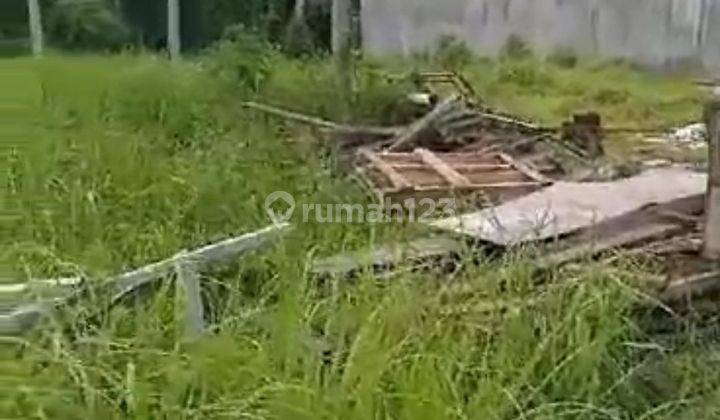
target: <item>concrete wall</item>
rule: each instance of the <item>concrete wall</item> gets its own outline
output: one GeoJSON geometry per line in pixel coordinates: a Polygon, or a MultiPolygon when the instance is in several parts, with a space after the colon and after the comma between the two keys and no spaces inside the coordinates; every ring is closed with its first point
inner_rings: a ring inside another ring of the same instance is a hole
{"type": "Polygon", "coordinates": [[[570,48],[580,55],[629,58],[638,63],[661,67],[670,67],[688,63],[700,63],[709,68],[720,69],[720,0],[362,0],[363,43],[366,51],[376,54],[407,54],[432,50],[441,35],[455,35],[479,54],[488,55],[496,54],[506,42],[509,36],[515,34],[527,42],[539,53],[549,53],[559,48],[570,48]]]}

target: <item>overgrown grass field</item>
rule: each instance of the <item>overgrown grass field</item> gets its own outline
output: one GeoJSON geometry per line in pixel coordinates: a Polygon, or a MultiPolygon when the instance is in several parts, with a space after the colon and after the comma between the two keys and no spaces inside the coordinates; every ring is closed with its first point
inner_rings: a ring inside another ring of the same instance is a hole
{"type": "MultiPolygon", "coordinates": [[[[172,315],[172,301],[162,294],[140,312],[118,309],[97,328],[74,339],[52,321],[29,337],[0,343],[0,418],[128,418],[419,419],[607,419],[712,418],[717,415],[718,376],[713,351],[690,344],[670,354],[638,328],[635,306],[642,298],[633,285],[638,268],[630,262],[613,271],[591,263],[560,271],[539,288],[529,260],[521,255],[467,267],[455,275],[401,272],[389,281],[366,275],[354,282],[316,283],[307,272],[314,257],[344,250],[367,248],[390,240],[401,242],[421,229],[417,226],[325,224],[307,223],[269,250],[207,277],[231,290],[206,337],[187,343],[172,315]]],[[[153,56],[52,56],[38,60],[25,58],[0,60],[0,130],[3,186],[1,207],[2,283],[75,274],[97,279],[224,238],[268,225],[262,203],[273,190],[289,191],[300,203],[368,202],[367,194],[351,180],[338,175],[328,148],[313,131],[296,127],[241,109],[240,100],[254,98],[332,119],[394,124],[402,117],[384,111],[409,87],[407,83],[388,81],[386,75],[403,69],[438,66],[421,60],[405,63],[359,62],[352,107],[339,107],[332,62],[319,59],[292,61],[270,54],[248,58],[223,44],[203,59],[172,64],[153,56]]],[[[548,123],[558,122],[577,106],[597,107],[616,124],[673,124],[696,119],[700,98],[688,82],[646,75],[622,65],[580,64],[572,69],[530,58],[498,62],[472,61],[462,69],[486,101],[548,123]]]]}

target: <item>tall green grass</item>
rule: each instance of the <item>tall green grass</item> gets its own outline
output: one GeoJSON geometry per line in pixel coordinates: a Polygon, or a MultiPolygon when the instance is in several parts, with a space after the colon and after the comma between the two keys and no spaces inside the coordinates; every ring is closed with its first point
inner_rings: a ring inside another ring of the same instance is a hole
{"type": "MultiPolygon", "coordinates": [[[[118,308],[95,327],[85,326],[66,335],[62,325],[50,322],[30,336],[0,347],[0,418],[119,418],[436,419],[675,418],[679,415],[712,417],[720,377],[683,357],[669,358],[637,328],[632,308],[638,298],[631,286],[633,276],[593,265],[559,272],[539,289],[528,259],[518,256],[474,266],[467,261],[461,274],[404,272],[387,281],[365,275],[352,282],[339,279],[321,282],[307,274],[313,257],[403,239],[416,231],[416,226],[374,226],[307,223],[268,251],[207,275],[207,281],[226,291],[213,309],[213,325],[205,338],[187,343],[173,314],[173,293],[163,294],[137,310],[118,308]],[[659,390],[641,376],[650,355],[661,361],[656,370],[666,372],[671,387],[659,390]]],[[[262,208],[266,195],[279,189],[292,193],[299,203],[367,202],[367,195],[353,182],[338,175],[316,134],[240,109],[239,100],[258,98],[330,118],[339,118],[331,65],[321,60],[291,61],[275,56],[259,84],[243,85],[206,61],[171,64],[151,56],[53,56],[43,59],[0,60],[0,106],[11,111],[3,122],[3,214],[15,215],[2,223],[2,251],[9,279],[82,274],[94,279],[172,255],[177,252],[269,224],[262,208]]],[[[382,75],[400,68],[393,63],[363,63],[350,118],[382,124],[375,115],[408,86],[389,83],[382,75]]],[[[482,78],[496,77],[498,103],[538,83],[535,76],[518,76],[499,65],[487,75],[479,63],[466,70],[481,92],[491,92],[495,83],[482,78]]],[[[632,102],[656,82],[616,70],[601,70],[635,87],[635,76],[649,87],[627,88],[632,102]]],[[[562,77],[555,82],[585,86],[584,76],[555,69],[562,77]]],[[[537,91],[531,95],[546,104],[553,101],[537,91]]]]}

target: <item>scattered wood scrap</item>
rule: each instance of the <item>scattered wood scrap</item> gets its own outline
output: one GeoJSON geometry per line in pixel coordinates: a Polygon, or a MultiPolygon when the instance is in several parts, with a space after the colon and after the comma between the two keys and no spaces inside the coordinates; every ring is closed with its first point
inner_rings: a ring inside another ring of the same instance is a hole
{"type": "Polygon", "coordinates": [[[287,232],[291,226],[287,224],[269,226],[261,230],[187,252],[182,252],[170,258],[121,275],[101,283],[96,287],[86,282],[69,295],[60,298],[17,306],[7,313],[0,313],[0,336],[14,336],[23,334],[31,329],[46,316],[50,315],[63,306],[85,300],[89,292],[96,296],[107,296],[107,303],[99,311],[105,311],[124,302],[128,297],[142,295],[146,289],[175,274],[180,278],[179,286],[186,299],[185,306],[185,318],[188,332],[192,334],[199,333],[203,319],[199,271],[206,268],[229,263],[246,253],[254,251],[287,232]]]}
{"type": "Polygon", "coordinates": [[[359,163],[358,170],[361,175],[373,189],[380,202],[386,204],[403,203],[412,198],[416,204],[423,199],[430,198],[435,200],[466,197],[475,193],[481,193],[491,203],[503,202],[529,193],[551,184],[553,181],[528,164],[517,160],[506,154],[500,153],[434,153],[426,149],[417,149],[411,153],[379,153],[366,149],[361,149],[358,154],[359,163]]]}
{"type": "Polygon", "coordinates": [[[323,129],[342,134],[349,135],[357,133],[364,133],[385,138],[394,136],[401,132],[402,128],[394,127],[378,127],[345,125],[300,113],[265,104],[250,101],[240,104],[245,108],[265,113],[275,117],[323,129]]]}
{"type": "Polygon", "coordinates": [[[412,270],[418,270],[429,265],[436,267],[451,263],[458,256],[467,251],[468,247],[463,241],[447,236],[437,236],[433,237],[423,238],[402,244],[388,245],[361,252],[345,253],[318,260],[314,263],[311,271],[313,275],[320,279],[333,278],[349,278],[365,271],[382,277],[393,270],[402,267],[407,267],[412,270]]]}
{"type": "Polygon", "coordinates": [[[559,182],[545,189],[494,208],[432,222],[433,227],[466,235],[502,246],[509,246],[555,238],[584,229],[653,204],[660,204],[701,194],[705,191],[707,180],[706,175],[682,168],[672,167],[651,170],[634,177],[611,182],[585,183],[559,182]]]}

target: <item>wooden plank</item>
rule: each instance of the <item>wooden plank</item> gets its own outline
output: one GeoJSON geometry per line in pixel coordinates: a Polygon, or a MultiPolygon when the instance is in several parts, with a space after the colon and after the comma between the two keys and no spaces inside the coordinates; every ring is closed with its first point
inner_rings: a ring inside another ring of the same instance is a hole
{"type": "Polygon", "coordinates": [[[462,106],[461,102],[455,95],[440,103],[437,107],[427,114],[422,118],[411,125],[404,133],[400,134],[396,141],[386,150],[391,151],[398,151],[411,146],[416,142],[423,132],[433,127],[436,121],[448,113],[462,106]]]}
{"type": "MultiPolygon", "coordinates": [[[[98,287],[98,292],[109,294],[109,308],[115,306],[132,294],[171,275],[178,263],[185,261],[194,261],[199,269],[220,264],[226,264],[246,253],[259,249],[273,239],[291,230],[291,225],[287,224],[272,225],[260,230],[203,247],[193,251],[179,254],[170,258],[121,275],[106,281],[98,287]]],[[[33,327],[40,320],[45,316],[51,313],[59,306],[71,301],[76,301],[82,298],[84,290],[79,290],[68,297],[40,302],[19,307],[7,314],[0,314],[0,336],[9,336],[22,334],[33,327]]]]}
{"type": "Polygon", "coordinates": [[[538,171],[530,166],[520,161],[505,153],[500,152],[498,155],[502,160],[511,165],[516,169],[524,174],[529,177],[529,178],[547,185],[552,184],[553,180],[543,175],[538,171]]]}
{"type": "MultiPolygon", "coordinates": [[[[467,163],[459,163],[455,164],[452,164],[452,168],[457,171],[476,172],[489,172],[503,170],[513,169],[512,165],[506,164],[487,164],[481,163],[475,164],[467,163]]],[[[427,168],[427,165],[420,163],[392,163],[392,167],[397,170],[422,170],[427,168]]]]}
{"type": "Polygon", "coordinates": [[[529,195],[493,208],[433,222],[434,227],[472,236],[502,246],[510,246],[528,242],[541,241],[582,230],[651,205],[668,203],[679,199],[696,196],[704,192],[707,181],[706,175],[684,168],[672,167],[650,170],[630,178],[609,182],[584,183],[560,182],[529,195]]]}
{"type": "Polygon", "coordinates": [[[467,186],[471,184],[469,180],[454,169],[441,159],[426,149],[416,149],[415,154],[419,155],[423,161],[444,178],[452,187],[467,186]]]}
{"type": "Polygon", "coordinates": [[[178,310],[183,319],[184,329],[184,334],[187,339],[195,339],[202,335],[205,328],[204,307],[201,292],[201,279],[195,262],[182,257],[176,262],[175,269],[177,277],[176,286],[177,293],[176,295],[178,310]]]}
{"type": "Polygon", "coordinates": [[[380,171],[390,182],[394,188],[405,189],[413,188],[410,182],[399,173],[389,164],[383,160],[375,153],[367,149],[361,149],[359,152],[360,155],[369,161],[371,165],[380,171]]]}
{"type": "Polygon", "coordinates": [[[26,283],[8,284],[0,284],[0,294],[13,294],[26,292],[35,288],[63,288],[80,286],[83,282],[83,279],[79,277],[75,277],[71,278],[50,279],[40,280],[32,280],[26,283]]]}
{"type": "Polygon", "coordinates": [[[641,243],[664,238],[683,232],[685,228],[676,224],[670,224],[654,223],[647,225],[641,225],[633,229],[622,231],[608,237],[602,237],[595,241],[589,241],[542,257],[539,264],[541,268],[550,268],[586,257],[591,257],[610,250],[619,248],[632,246],[641,243]]]}
{"type": "Polygon", "coordinates": [[[422,238],[414,240],[407,243],[389,245],[358,252],[344,253],[313,261],[311,271],[314,276],[322,278],[346,278],[357,274],[366,269],[373,271],[376,275],[390,271],[397,267],[407,263],[414,266],[430,261],[446,258],[461,254],[466,250],[466,243],[449,236],[438,236],[440,237],[422,238]]]}
{"type": "Polygon", "coordinates": [[[719,291],[720,289],[720,271],[712,271],[695,275],[671,282],[668,286],[660,295],[660,300],[664,302],[673,302],[700,296],[719,291]]]}
{"type": "MultiPolygon", "coordinates": [[[[487,189],[509,189],[518,188],[539,187],[543,184],[533,181],[529,181],[527,182],[505,182],[481,184],[471,184],[466,186],[462,186],[457,189],[459,191],[475,191],[487,189]]],[[[422,192],[426,192],[448,190],[448,187],[438,186],[431,186],[427,187],[416,187],[414,191],[422,192]]]]}

